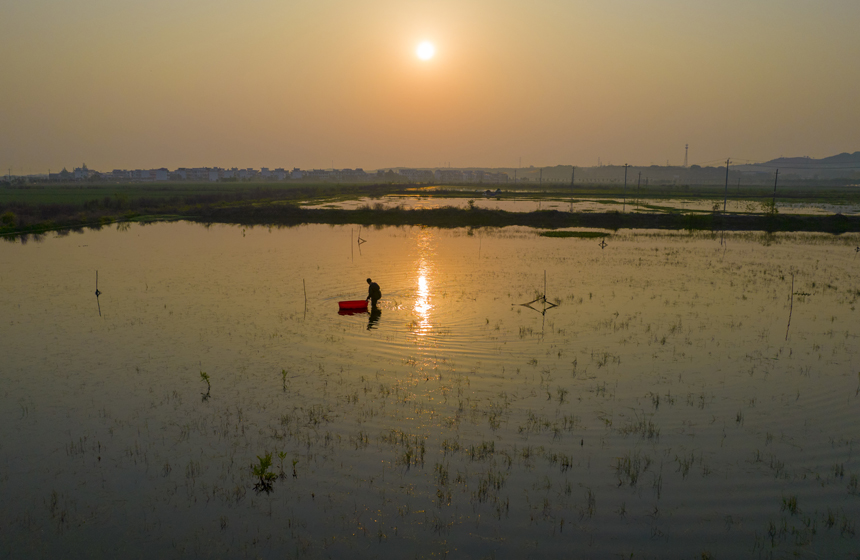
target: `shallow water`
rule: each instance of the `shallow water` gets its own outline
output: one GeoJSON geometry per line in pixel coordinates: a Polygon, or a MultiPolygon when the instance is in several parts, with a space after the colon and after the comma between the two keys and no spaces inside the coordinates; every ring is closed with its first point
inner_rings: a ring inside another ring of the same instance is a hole
{"type": "MultiPolygon", "coordinates": [[[[655,199],[631,197],[627,198],[608,198],[594,199],[554,197],[538,198],[506,194],[500,197],[484,197],[481,192],[475,192],[472,198],[454,198],[419,195],[408,196],[396,195],[371,198],[367,197],[354,200],[341,200],[322,203],[315,201],[302,205],[308,208],[332,208],[353,210],[366,206],[388,209],[400,207],[406,209],[430,209],[446,207],[467,208],[471,202],[477,208],[517,212],[532,212],[542,210],[554,210],[568,212],[666,212],[670,211],[695,212],[712,212],[716,204],[718,210],[722,210],[724,204],[706,199],[655,199]]],[[[848,215],[860,215],[860,206],[853,204],[795,203],[777,201],[777,210],[780,214],[797,215],[831,215],[837,213],[848,215]]],[[[744,200],[730,200],[726,205],[727,213],[761,213],[766,211],[760,202],[744,200]]]]}
{"type": "Polygon", "coordinates": [[[602,249],[597,240],[540,238],[534,230],[361,229],[362,246],[353,245],[358,227],[307,226],[279,229],[167,223],[46,238],[42,243],[0,243],[0,348],[4,357],[0,377],[0,557],[148,556],[451,557],[765,557],[852,557],[860,547],[860,460],[852,451],[860,436],[860,358],[857,337],[860,260],[857,235],[615,233],[602,249]],[[382,286],[381,314],[338,315],[337,300],[364,298],[368,275],[382,286]],[[271,493],[255,491],[251,466],[270,451],[278,478],[271,493]],[[549,305],[520,306],[545,292],[549,305]],[[102,296],[94,297],[96,269],[102,296]]]}

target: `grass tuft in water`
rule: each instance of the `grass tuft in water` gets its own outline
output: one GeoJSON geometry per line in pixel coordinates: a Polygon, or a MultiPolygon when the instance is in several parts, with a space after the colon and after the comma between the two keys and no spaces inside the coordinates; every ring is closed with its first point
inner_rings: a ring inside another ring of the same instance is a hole
{"type": "Polygon", "coordinates": [[[272,482],[279,476],[273,472],[269,472],[269,468],[272,466],[272,456],[271,452],[267,452],[264,456],[257,456],[259,463],[256,465],[252,465],[252,472],[254,476],[259,478],[259,481],[254,485],[254,489],[258,492],[264,491],[269,494],[273,489],[272,482]]]}
{"type": "Polygon", "coordinates": [[[205,393],[201,393],[202,397],[202,401],[207,401],[210,397],[211,387],[210,378],[206,372],[200,371],[200,375],[201,379],[207,383],[207,390],[205,393]]]}

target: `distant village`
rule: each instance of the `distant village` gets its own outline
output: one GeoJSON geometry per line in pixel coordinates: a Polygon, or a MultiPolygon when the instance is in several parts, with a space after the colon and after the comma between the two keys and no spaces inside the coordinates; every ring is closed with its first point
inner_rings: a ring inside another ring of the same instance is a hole
{"type": "Polygon", "coordinates": [[[51,182],[90,181],[193,181],[197,182],[266,181],[346,182],[350,183],[369,182],[408,182],[421,183],[426,182],[449,183],[507,183],[510,179],[507,173],[501,172],[496,173],[479,170],[429,169],[394,169],[366,172],[362,169],[320,169],[304,170],[296,167],[291,170],[282,168],[272,169],[264,167],[260,169],[246,168],[179,168],[172,171],[166,168],[126,170],[116,169],[109,172],[101,172],[89,169],[85,164],[70,171],[64,169],[58,173],[49,173],[46,178],[51,182]]]}
{"type": "Polygon", "coordinates": [[[802,158],[781,158],[762,163],[752,163],[712,166],[687,165],[679,166],[665,165],[635,166],[604,164],[588,167],[565,165],[539,167],[495,168],[388,168],[368,172],[361,169],[244,168],[200,167],[170,170],[166,168],[126,170],[118,168],[108,172],[95,171],[84,164],[70,171],[64,168],[61,172],[20,176],[10,174],[0,177],[0,183],[12,183],[135,182],[301,182],[449,184],[521,184],[540,185],[609,184],[637,186],[662,185],[760,185],[773,184],[778,169],[780,183],[808,183],[812,181],[851,185],[860,184],[860,152],[841,154],[822,159],[802,158]]]}

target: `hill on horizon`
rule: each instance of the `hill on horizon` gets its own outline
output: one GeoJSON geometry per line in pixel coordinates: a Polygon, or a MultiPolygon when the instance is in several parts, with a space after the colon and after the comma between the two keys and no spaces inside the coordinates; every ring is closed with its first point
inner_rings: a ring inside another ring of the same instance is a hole
{"type": "Polygon", "coordinates": [[[776,165],[801,165],[805,167],[814,166],[853,165],[860,165],[860,151],[852,153],[844,152],[840,154],[819,159],[804,157],[792,157],[788,158],[784,157],[778,158],[765,162],[752,165],[758,165],[770,167],[776,165]]]}

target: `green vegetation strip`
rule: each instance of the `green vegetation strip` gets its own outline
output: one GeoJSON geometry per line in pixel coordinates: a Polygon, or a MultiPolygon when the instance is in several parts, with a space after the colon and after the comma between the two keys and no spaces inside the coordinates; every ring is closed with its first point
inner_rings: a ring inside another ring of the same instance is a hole
{"type": "MultiPolygon", "coordinates": [[[[138,185],[119,188],[115,185],[69,187],[64,194],[59,186],[0,189],[0,236],[15,236],[102,227],[119,222],[185,219],[205,223],[229,223],[243,225],[290,226],[304,224],[351,224],[372,226],[487,227],[523,226],[544,229],[588,228],[609,230],[630,229],[700,230],[721,231],[813,231],[835,233],[860,231],[860,217],[837,214],[830,216],[814,216],[738,213],[661,211],[657,212],[564,212],[556,210],[529,212],[508,212],[496,209],[446,207],[430,209],[382,208],[380,204],[351,210],[332,208],[303,208],[300,204],[315,200],[329,202],[334,199],[370,199],[408,192],[405,185],[304,185],[287,186],[233,185],[161,186],[138,185]]],[[[570,231],[549,236],[584,236],[570,231]]]]}

